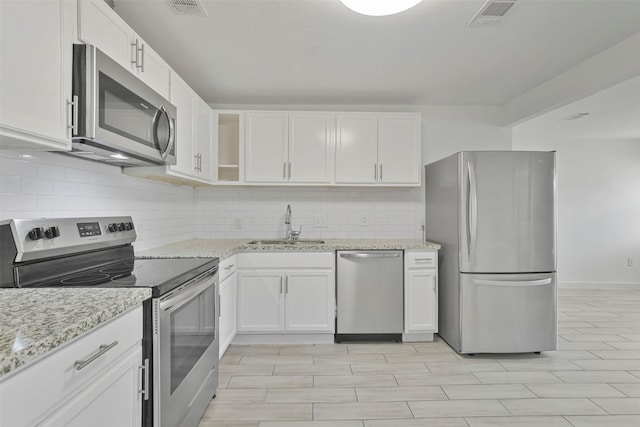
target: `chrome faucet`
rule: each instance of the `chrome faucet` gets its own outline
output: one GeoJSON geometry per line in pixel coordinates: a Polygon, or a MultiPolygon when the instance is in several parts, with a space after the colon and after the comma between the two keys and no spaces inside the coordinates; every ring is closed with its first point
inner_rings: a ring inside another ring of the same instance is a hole
{"type": "Polygon", "coordinates": [[[300,235],[302,227],[301,225],[299,228],[300,229],[296,231],[292,230],[291,223],[291,206],[292,205],[288,204],[286,209],[285,220],[284,222],[286,226],[286,239],[288,240],[292,240],[296,239],[300,235]]]}

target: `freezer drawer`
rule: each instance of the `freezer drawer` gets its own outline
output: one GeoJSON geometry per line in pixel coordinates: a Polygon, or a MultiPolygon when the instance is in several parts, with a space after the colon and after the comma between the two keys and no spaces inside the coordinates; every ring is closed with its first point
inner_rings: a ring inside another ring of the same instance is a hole
{"type": "Polygon", "coordinates": [[[403,330],[403,251],[337,251],[337,334],[401,334],[403,330]]]}
{"type": "Polygon", "coordinates": [[[461,295],[460,304],[461,332],[460,353],[510,353],[556,350],[557,336],[556,273],[546,273],[544,274],[504,274],[480,275],[460,274],[461,295]]]}

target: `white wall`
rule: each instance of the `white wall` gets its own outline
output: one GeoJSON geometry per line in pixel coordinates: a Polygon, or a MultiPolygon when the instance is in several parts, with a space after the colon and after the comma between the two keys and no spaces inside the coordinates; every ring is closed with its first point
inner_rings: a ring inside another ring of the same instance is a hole
{"type": "Polygon", "coordinates": [[[514,127],[513,146],[515,150],[557,150],[558,202],[558,280],[563,283],[608,285],[613,284],[640,284],[640,140],[584,140],[558,139],[547,136],[537,136],[527,129],[514,127]],[[628,257],[634,258],[635,267],[627,267],[628,257]]]}
{"type": "Polygon", "coordinates": [[[121,174],[120,168],[58,154],[45,152],[31,152],[1,151],[0,156],[0,220],[14,218],[59,217],[131,215],[136,226],[138,238],[135,246],[138,251],[172,242],[192,238],[194,234],[194,222],[193,217],[194,193],[191,187],[177,186],[140,179],[121,174]]]}

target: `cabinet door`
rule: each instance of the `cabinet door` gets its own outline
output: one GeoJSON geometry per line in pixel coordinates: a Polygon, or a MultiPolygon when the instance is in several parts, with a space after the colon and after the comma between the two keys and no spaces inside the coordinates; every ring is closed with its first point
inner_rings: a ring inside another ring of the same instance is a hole
{"type": "Polygon", "coordinates": [[[336,183],[376,183],[378,174],[377,169],[377,116],[373,114],[338,114],[336,122],[337,129],[336,142],[336,183]]]}
{"type": "Polygon", "coordinates": [[[220,285],[220,312],[219,331],[220,341],[219,354],[221,358],[232,341],[236,333],[237,305],[237,273],[234,272],[223,281],[220,285]]]}
{"type": "Polygon", "coordinates": [[[195,106],[195,140],[194,138],[196,169],[197,175],[202,179],[209,181],[213,181],[213,168],[212,119],[213,119],[209,105],[203,100],[196,95],[195,106]]]}
{"type": "Polygon", "coordinates": [[[331,182],[332,149],[332,134],[331,115],[324,113],[292,113],[289,117],[289,131],[288,174],[288,182],[325,183],[331,182]]]}
{"type": "Polygon", "coordinates": [[[378,119],[378,182],[392,184],[419,184],[421,173],[421,116],[417,114],[405,114],[398,114],[380,115],[378,119]]]}
{"type": "Polygon", "coordinates": [[[285,331],[312,331],[333,332],[335,324],[334,320],[335,306],[333,271],[318,271],[306,270],[308,271],[288,272],[285,281],[285,331]]]}
{"type": "Polygon", "coordinates": [[[121,357],[120,361],[111,366],[107,371],[102,374],[51,415],[43,420],[39,426],[47,427],[51,426],[84,427],[88,426],[99,427],[105,426],[134,427],[141,426],[142,418],[141,410],[142,398],[139,390],[141,386],[140,363],[142,359],[142,350],[140,344],[121,357]]]}
{"type": "Polygon", "coordinates": [[[0,63],[0,148],[33,148],[70,150],[71,146],[71,135],[68,127],[71,119],[68,104],[71,94],[73,26],[75,22],[75,9],[71,3],[63,0],[53,1],[17,1],[0,1],[0,51],[2,55],[0,63]]]}
{"type": "Polygon", "coordinates": [[[148,44],[138,37],[137,38],[139,47],[141,47],[140,57],[140,68],[137,68],[137,75],[140,79],[166,99],[169,99],[169,92],[171,68],[160,55],[155,52],[148,44]]]}
{"type": "Polygon", "coordinates": [[[135,36],[132,30],[124,20],[119,16],[102,0],[78,0],[78,14],[79,18],[78,27],[78,39],[86,43],[94,45],[108,56],[130,71],[134,71],[133,61],[135,53],[134,47],[131,43],[135,44],[135,36]]]}
{"type": "Polygon", "coordinates": [[[283,295],[284,276],[282,271],[254,270],[238,272],[238,331],[282,331],[284,327],[283,295]]]}
{"type": "Polygon", "coordinates": [[[171,73],[171,80],[170,101],[177,107],[176,134],[176,164],[170,166],[170,170],[191,176],[195,175],[194,138],[195,93],[176,73],[171,73]]]}
{"type": "Polygon", "coordinates": [[[288,136],[288,117],[287,113],[270,112],[246,113],[246,150],[245,154],[246,168],[246,182],[284,182],[288,174],[287,154],[288,136]]]}
{"type": "Polygon", "coordinates": [[[437,310],[437,275],[436,270],[428,269],[411,269],[407,271],[405,279],[405,332],[433,332],[437,331],[436,326],[437,310]]]}

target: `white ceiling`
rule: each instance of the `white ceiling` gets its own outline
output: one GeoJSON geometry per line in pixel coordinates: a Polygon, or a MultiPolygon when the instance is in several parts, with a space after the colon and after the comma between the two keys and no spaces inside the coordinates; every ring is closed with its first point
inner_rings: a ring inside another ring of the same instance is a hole
{"type": "Polygon", "coordinates": [[[469,28],[466,23],[481,7],[485,0],[426,0],[408,11],[388,17],[366,17],[348,10],[337,0],[201,0],[208,14],[204,17],[174,15],[166,0],[115,0],[116,11],[210,104],[361,105],[502,105],[542,83],[640,31],[640,0],[519,0],[499,25],[489,27],[469,28]]]}

